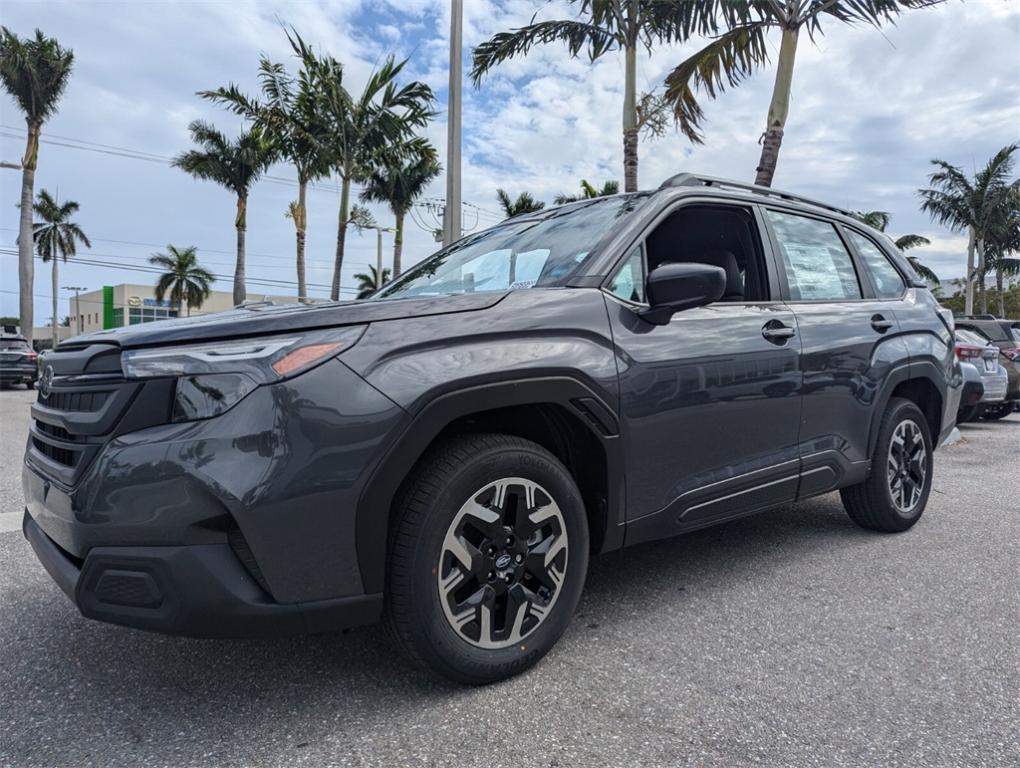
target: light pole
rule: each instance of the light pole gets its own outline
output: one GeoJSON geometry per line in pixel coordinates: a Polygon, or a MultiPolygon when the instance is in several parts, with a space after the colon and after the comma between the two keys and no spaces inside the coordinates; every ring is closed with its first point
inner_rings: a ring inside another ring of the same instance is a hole
{"type": "Polygon", "coordinates": [[[383,282],[382,251],[382,232],[396,232],[393,228],[374,226],[377,234],[377,247],[376,270],[376,289],[382,288],[383,282]]]}
{"type": "Polygon", "coordinates": [[[74,291],[75,295],[75,304],[76,326],[77,335],[82,333],[82,325],[79,298],[79,292],[87,290],[87,287],[75,286],[61,286],[65,290],[74,291]]]}
{"type": "Polygon", "coordinates": [[[443,246],[447,246],[461,237],[461,119],[462,41],[463,0],[452,0],[451,7],[448,107],[447,114],[448,122],[447,160],[446,167],[446,199],[443,217],[443,246]]]}

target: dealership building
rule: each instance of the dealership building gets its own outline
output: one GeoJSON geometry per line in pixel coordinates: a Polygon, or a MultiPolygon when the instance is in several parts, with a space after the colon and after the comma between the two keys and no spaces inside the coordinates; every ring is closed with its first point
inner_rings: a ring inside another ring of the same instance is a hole
{"type": "MultiPolygon", "coordinates": [[[[70,298],[70,310],[71,330],[73,335],[173,318],[188,314],[187,305],[179,308],[167,299],[157,299],[151,285],[121,284],[114,286],[105,286],[99,290],[84,292],[70,298]]],[[[232,293],[213,290],[199,308],[192,308],[190,314],[194,316],[227,310],[234,306],[232,293]]],[[[280,302],[296,302],[296,297],[271,296],[249,293],[249,299],[265,299],[280,302]]]]}

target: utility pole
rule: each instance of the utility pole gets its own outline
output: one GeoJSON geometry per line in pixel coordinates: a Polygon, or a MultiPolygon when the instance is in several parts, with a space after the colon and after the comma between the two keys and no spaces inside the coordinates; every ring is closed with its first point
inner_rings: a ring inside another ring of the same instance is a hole
{"type": "Polygon", "coordinates": [[[396,232],[394,228],[375,226],[371,228],[376,230],[377,236],[376,271],[376,283],[375,287],[377,290],[382,287],[384,282],[383,277],[383,254],[382,232],[396,232]]]}
{"type": "Polygon", "coordinates": [[[75,313],[76,319],[75,323],[78,336],[82,333],[82,318],[80,310],[79,296],[79,292],[87,290],[87,287],[75,286],[61,286],[65,290],[74,291],[75,295],[75,313]]]}
{"type": "Polygon", "coordinates": [[[446,198],[443,217],[443,247],[447,246],[461,237],[461,130],[462,50],[463,0],[451,0],[450,48],[448,102],[447,116],[448,122],[448,135],[446,165],[446,198]]]}

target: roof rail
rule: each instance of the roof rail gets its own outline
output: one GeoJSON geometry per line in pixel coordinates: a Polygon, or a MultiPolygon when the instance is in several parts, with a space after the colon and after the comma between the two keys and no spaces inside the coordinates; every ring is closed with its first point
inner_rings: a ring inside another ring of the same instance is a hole
{"type": "Polygon", "coordinates": [[[785,200],[790,200],[811,205],[839,213],[852,218],[857,218],[853,212],[843,209],[812,199],[768,187],[713,177],[703,176],[691,173],[681,173],[668,178],[660,185],[659,189],[700,186],[736,189],[785,200]]]}

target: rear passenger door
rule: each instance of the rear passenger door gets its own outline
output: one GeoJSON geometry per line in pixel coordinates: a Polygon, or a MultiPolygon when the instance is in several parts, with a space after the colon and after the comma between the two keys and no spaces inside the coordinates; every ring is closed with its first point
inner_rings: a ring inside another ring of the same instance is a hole
{"type": "MultiPolygon", "coordinates": [[[[783,294],[788,306],[793,310],[801,343],[802,413],[799,437],[802,475],[798,496],[805,497],[864,479],[868,470],[871,419],[886,379],[898,365],[908,365],[909,357],[892,304],[877,297],[873,285],[848,245],[846,232],[832,220],[789,209],[767,206],[764,215],[780,269],[783,294]]],[[[900,279],[899,294],[906,288],[900,279]]]]}

